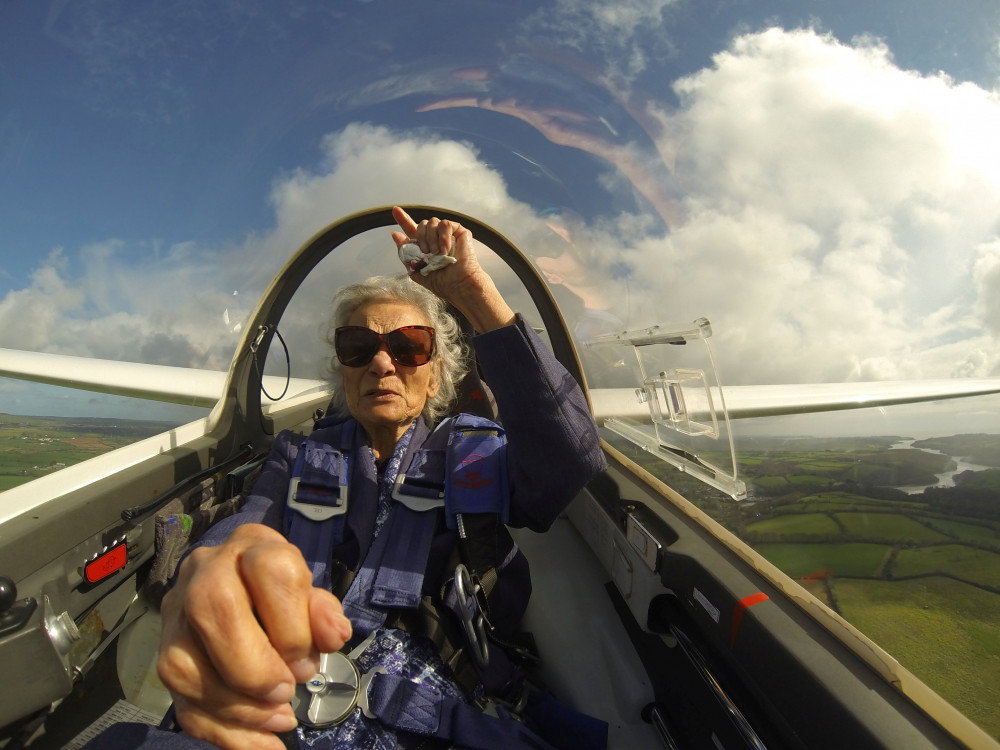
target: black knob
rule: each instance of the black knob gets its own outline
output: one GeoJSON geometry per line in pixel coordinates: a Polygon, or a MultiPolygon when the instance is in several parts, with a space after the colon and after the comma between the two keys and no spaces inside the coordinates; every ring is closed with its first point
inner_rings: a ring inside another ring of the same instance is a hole
{"type": "Polygon", "coordinates": [[[0,614],[8,612],[14,605],[17,601],[17,588],[12,580],[4,576],[0,576],[0,614]]]}

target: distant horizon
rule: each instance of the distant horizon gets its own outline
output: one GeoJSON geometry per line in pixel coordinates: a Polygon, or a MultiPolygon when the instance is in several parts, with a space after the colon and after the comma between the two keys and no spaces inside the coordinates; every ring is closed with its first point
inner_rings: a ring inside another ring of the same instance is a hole
{"type": "MultiPolygon", "coordinates": [[[[741,439],[766,438],[801,439],[896,438],[902,440],[924,440],[932,438],[944,438],[962,435],[1000,435],[1000,426],[974,428],[970,426],[957,431],[945,429],[932,431],[924,425],[919,431],[890,429],[888,424],[878,423],[888,429],[876,429],[872,419],[858,419],[858,414],[869,410],[856,410],[851,414],[856,430],[848,432],[843,425],[831,423],[826,425],[827,429],[808,432],[789,426],[789,430],[781,431],[781,424],[794,423],[808,418],[844,416],[844,412],[831,412],[816,414],[736,420],[732,426],[737,449],[741,439]],[[869,423],[868,429],[861,426],[860,422],[869,423]]],[[[0,417],[19,417],[36,419],[124,421],[161,424],[177,427],[204,417],[210,411],[203,408],[148,402],[174,410],[199,413],[184,418],[148,415],[141,416],[117,414],[40,414],[15,411],[0,410],[0,417]]]]}
{"type": "Polygon", "coordinates": [[[62,421],[79,420],[89,420],[111,422],[117,422],[121,421],[170,425],[172,428],[186,423],[167,419],[156,419],[145,417],[141,418],[118,416],[68,415],[25,414],[0,411],[0,419],[4,417],[62,421]]]}
{"type": "Polygon", "coordinates": [[[179,425],[194,421],[208,415],[211,409],[199,407],[119,396],[4,378],[0,378],[0,413],[16,416],[28,416],[60,418],[104,418],[171,422],[179,425]]]}
{"type": "Polygon", "coordinates": [[[736,438],[760,435],[808,435],[812,437],[897,436],[916,439],[966,434],[1000,434],[997,416],[1000,412],[1000,395],[987,396],[922,403],[835,411],[820,413],[749,419],[732,421],[732,429],[736,438]]]}

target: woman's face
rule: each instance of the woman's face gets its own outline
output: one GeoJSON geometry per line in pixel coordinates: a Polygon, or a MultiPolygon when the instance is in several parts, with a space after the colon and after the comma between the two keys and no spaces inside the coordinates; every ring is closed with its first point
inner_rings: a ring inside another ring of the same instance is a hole
{"type": "MultiPolygon", "coordinates": [[[[410,367],[400,365],[392,360],[384,343],[370,363],[357,367],[342,366],[346,402],[349,412],[365,429],[374,442],[384,440],[394,430],[393,444],[421,413],[427,400],[438,392],[440,360],[434,360],[422,366],[410,367]]],[[[367,327],[376,332],[385,333],[407,325],[430,325],[430,321],[417,309],[406,303],[388,300],[368,302],[355,310],[346,325],[367,327]]]]}

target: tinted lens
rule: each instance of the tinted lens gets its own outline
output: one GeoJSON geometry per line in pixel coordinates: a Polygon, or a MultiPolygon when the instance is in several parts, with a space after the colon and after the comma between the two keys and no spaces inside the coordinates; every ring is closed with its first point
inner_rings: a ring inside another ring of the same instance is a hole
{"type": "Polygon", "coordinates": [[[405,366],[418,366],[428,363],[433,352],[434,336],[433,329],[425,327],[411,326],[394,330],[384,335],[391,356],[396,362],[405,366]]]}
{"type": "Polygon", "coordinates": [[[352,367],[363,366],[371,360],[380,347],[381,337],[375,332],[367,328],[354,326],[338,328],[335,333],[335,349],[338,359],[343,365],[352,367]]]}
{"type": "Polygon", "coordinates": [[[391,358],[398,364],[411,367],[423,365],[429,361],[434,349],[434,329],[424,326],[406,326],[384,334],[380,334],[365,327],[355,326],[339,327],[335,333],[335,348],[338,359],[344,366],[359,367],[368,364],[379,350],[381,343],[385,341],[391,358]]]}

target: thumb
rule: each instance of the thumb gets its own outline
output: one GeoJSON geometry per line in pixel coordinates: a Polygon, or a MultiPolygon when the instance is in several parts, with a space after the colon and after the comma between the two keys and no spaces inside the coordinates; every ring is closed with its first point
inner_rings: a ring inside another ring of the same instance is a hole
{"type": "Polygon", "coordinates": [[[320,652],[338,652],[352,636],[352,627],[350,621],[345,617],[341,604],[331,592],[315,587],[310,591],[309,610],[310,626],[312,630],[314,645],[320,652]]]}
{"type": "Polygon", "coordinates": [[[391,235],[397,247],[397,249],[408,243],[412,243],[412,239],[402,232],[398,231],[393,231],[391,235]]]}

